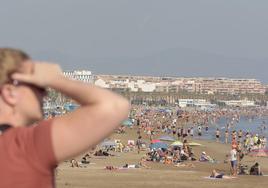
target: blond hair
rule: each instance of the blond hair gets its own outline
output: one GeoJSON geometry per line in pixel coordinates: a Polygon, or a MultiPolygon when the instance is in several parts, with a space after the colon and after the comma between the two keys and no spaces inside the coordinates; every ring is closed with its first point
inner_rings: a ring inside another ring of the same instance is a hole
{"type": "Polygon", "coordinates": [[[18,70],[19,67],[22,62],[30,59],[30,57],[24,52],[18,49],[6,48],[0,48],[0,86],[3,85],[3,84],[11,81],[10,75],[18,70]]]}

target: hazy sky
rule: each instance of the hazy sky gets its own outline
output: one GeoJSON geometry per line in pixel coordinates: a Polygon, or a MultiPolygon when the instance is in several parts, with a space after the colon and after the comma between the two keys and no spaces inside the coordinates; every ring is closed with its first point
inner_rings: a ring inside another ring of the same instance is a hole
{"type": "Polygon", "coordinates": [[[18,47],[24,49],[37,59],[57,61],[66,69],[90,69],[97,73],[156,74],[184,76],[214,76],[247,77],[257,78],[268,83],[266,72],[268,68],[268,10],[268,0],[149,0],[11,0],[0,0],[0,40],[1,46],[18,47]],[[171,57],[165,65],[165,56],[171,57]],[[195,67],[201,67],[198,72],[195,67]]]}

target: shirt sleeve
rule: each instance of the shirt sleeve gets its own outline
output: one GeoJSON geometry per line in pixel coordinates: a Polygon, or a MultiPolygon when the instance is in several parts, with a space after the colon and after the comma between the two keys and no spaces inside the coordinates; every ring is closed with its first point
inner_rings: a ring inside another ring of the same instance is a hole
{"type": "Polygon", "coordinates": [[[53,120],[51,119],[49,120],[43,121],[33,128],[33,135],[34,149],[36,152],[36,154],[41,161],[42,164],[46,167],[54,168],[55,167],[57,163],[56,158],[54,152],[52,141],[52,126],[53,120]]]}

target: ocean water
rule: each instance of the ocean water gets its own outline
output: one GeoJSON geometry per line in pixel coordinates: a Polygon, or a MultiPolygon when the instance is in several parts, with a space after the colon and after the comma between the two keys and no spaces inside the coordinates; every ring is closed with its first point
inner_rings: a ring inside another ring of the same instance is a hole
{"type": "MultiPolygon", "coordinates": [[[[254,118],[256,119],[250,120],[245,117],[241,117],[240,121],[237,123],[232,127],[230,127],[229,132],[229,140],[230,142],[231,133],[234,129],[235,130],[237,131],[242,130],[244,134],[247,132],[260,135],[261,136],[265,136],[268,140],[268,117],[254,118]],[[261,131],[260,128],[263,123],[264,120],[265,121],[266,129],[267,130],[261,131]]],[[[220,141],[223,142],[225,141],[225,133],[227,121],[226,118],[221,118],[219,122],[216,123],[218,124],[212,124],[209,126],[209,130],[207,132],[203,127],[201,139],[210,140],[216,140],[215,133],[218,127],[221,132],[221,134],[220,141]]],[[[197,128],[196,131],[196,135],[197,135],[197,128]]],[[[197,136],[194,137],[198,138],[198,136],[197,136]]]]}

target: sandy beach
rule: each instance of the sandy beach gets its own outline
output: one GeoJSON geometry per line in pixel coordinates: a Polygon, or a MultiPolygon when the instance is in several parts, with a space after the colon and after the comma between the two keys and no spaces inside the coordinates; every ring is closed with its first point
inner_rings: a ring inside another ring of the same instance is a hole
{"type": "MultiPolygon", "coordinates": [[[[193,148],[194,153],[199,156],[202,151],[206,151],[206,153],[218,161],[218,164],[195,162],[191,162],[196,167],[176,167],[173,165],[167,165],[159,163],[147,162],[151,169],[135,169],[113,170],[114,171],[105,170],[104,167],[110,165],[119,167],[127,164],[137,164],[141,157],[145,155],[146,151],[137,155],[137,152],[121,153],[116,153],[116,156],[110,157],[92,157],[90,161],[92,163],[85,168],[72,168],[69,162],[62,163],[57,169],[56,184],[58,188],[74,188],[91,187],[102,188],[111,187],[115,188],[124,187],[136,187],[140,188],[149,187],[155,187],[160,188],[168,186],[169,187],[197,187],[201,188],[210,187],[237,187],[242,186],[243,188],[260,187],[265,187],[268,183],[268,177],[264,176],[257,176],[241,175],[234,179],[207,179],[213,169],[215,169],[225,173],[226,175],[230,174],[230,163],[224,163],[225,155],[229,153],[230,149],[230,145],[218,143],[212,141],[194,140],[195,141],[202,144],[203,146],[193,148]]],[[[247,156],[243,160],[243,164],[247,164],[251,167],[255,162],[259,162],[265,175],[268,174],[268,158],[255,158],[247,156]]],[[[127,130],[127,134],[113,134],[111,138],[121,140],[124,144],[130,139],[136,139],[136,130],[127,130]]],[[[80,161],[81,157],[76,159],[80,161]]]]}

